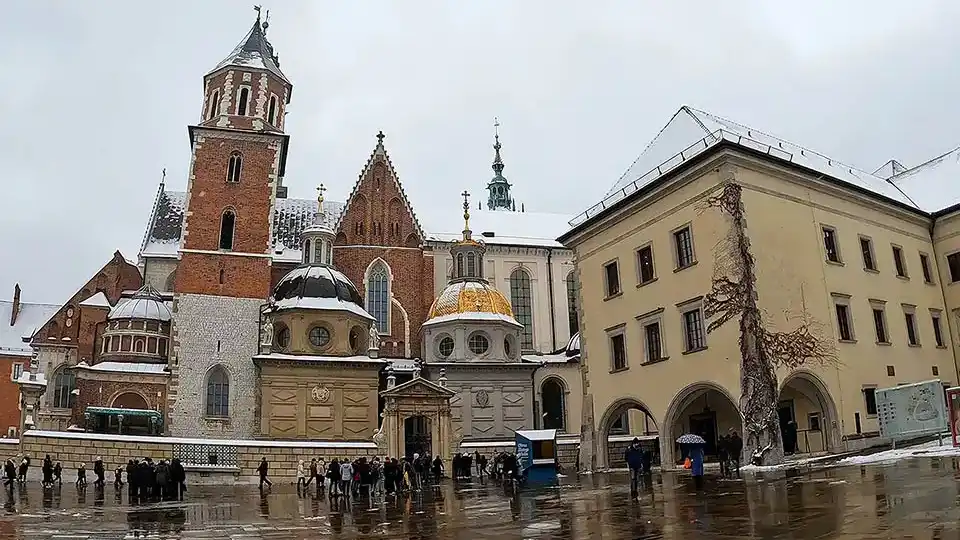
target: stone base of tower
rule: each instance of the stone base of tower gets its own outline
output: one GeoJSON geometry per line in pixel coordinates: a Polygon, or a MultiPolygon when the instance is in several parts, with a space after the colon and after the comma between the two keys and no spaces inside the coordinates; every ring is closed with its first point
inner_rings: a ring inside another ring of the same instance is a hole
{"type": "Polygon", "coordinates": [[[175,297],[173,335],[174,345],[171,367],[169,434],[178,437],[194,437],[239,439],[252,437],[257,434],[257,369],[251,359],[257,353],[259,318],[263,300],[189,294],[180,294],[175,297]],[[210,374],[221,367],[227,374],[229,400],[226,415],[208,415],[207,398],[207,384],[210,374]]]}

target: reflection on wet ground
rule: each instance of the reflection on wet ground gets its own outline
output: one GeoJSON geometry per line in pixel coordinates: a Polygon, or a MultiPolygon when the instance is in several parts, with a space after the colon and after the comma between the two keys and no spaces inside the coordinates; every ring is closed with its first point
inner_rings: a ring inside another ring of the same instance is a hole
{"type": "Polygon", "coordinates": [[[603,474],[564,478],[560,487],[526,488],[516,495],[488,482],[444,483],[439,489],[383,502],[359,500],[344,504],[321,497],[299,497],[292,486],[279,486],[262,496],[255,487],[190,487],[187,502],[128,506],[125,492],[117,495],[112,487],[78,493],[72,485],[45,492],[37,483],[24,491],[4,492],[0,529],[1,539],[114,538],[362,538],[431,539],[540,538],[667,539],[716,538],[815,539],[908,538],[937,539],[960,538],[960,509],[958,505],[960,465],[956,459],[913,459],[886,466],[846,467],[799,473],[787,473],[738,481],[708,477],[704,493],[696,494],[687,475],[670,473],[654,476],[654,486],[643,493],[639,501],[630,500],[626,474],[603,474]]]}

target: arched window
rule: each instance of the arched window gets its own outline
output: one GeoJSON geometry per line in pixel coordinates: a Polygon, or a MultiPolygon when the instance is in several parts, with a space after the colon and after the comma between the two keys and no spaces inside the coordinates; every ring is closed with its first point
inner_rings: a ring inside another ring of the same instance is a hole
{"type": "Polygon", "coordinates": [[[73,406],[74,398],[73,392],[76,387],[75,374],[71,371],[65,368],[60,368],[57,372],[54,379],[54,387],[53,406],[56,408],[70,408],[73,406]]]}
{"type": "Polygon", "coordinates": [[[566,278],[566,287],[568,306],[568,320],[570,337],[579,332],[579,322],[577,305],[578,291],[578,287],[577,278],[574,272],[570,272],[566,278]]]}
{"type": "Polygon", "coordinates": [[[271,124],[276,125],[276,122],[277,98],[275,95],[271,95],[268,108],[268,122],[271,124]]]}
{"type": "Polygon", "coordinates": [[[173,270],[168,276],[165,281],[164,287],[164,291],[171,292],[174,290],[176,275],[176,270],[173,270]]]}
{"type": "Polygon", "coordinates": [[[543,383],[541,389],[541,402],[543,411],[542,424],[543,429],[556,429],[560,431],[565,431],[565,397],[562,384],[555,378],[548,378],[543,383]]]}
{"type": "Polygon", "coordinates": [[[517,322],[523,325],[523,329],[521,332],[521,348],[524,350],[533,350],[531,281],[529,276],[526,271],[521,268],[517,268],[510,274],[510,289],[512,309],[517,322]]]}
{"type": "Polygon", "coordinates": [[[207,120],[216,116],[219,109],[220,95],[219,89],[212,94],[208,109],[207,120]]]}
{"type": "Polygon", "coordinates": [[[308,239],[304,241],[303,250],[302,262],[305,264],[309,263],[309,259],[311,251],[311,241],[308,239]]]}
{"type": "Polygon", "coordinates": [[[314,243],[314,250],[313,263],[318,264],[326,263],[329,261],[324,261],[323,257],[324,249],[326,242],[317,239],[314,243]]]}
{"type": "Polygon", "coordinates": [[[234,242],[235,214],[230,210],[225,210],[221,219],[221,224],[219,244],[219,249],[224,250],[232,250],[234,242]]]}
{"type": "Polygon", "coordinates": [[[456,268],[455,277],[460,278],[464,276],[464,258],[462,253],[457,255],[457,261],[456,268]]]}
{"type": "Polygon", "coordinates": [[[476,255],[471,252],[467,254],[467,277],[476,277],[476,255]]]}
{"type": "Polygon", "coordinates": [[[206,416],[211,417],[229,417],[229,384],[228,375],[222,366],[216,366],[209,372],[206,384],[206,416]]]}
{"type": "Polygon", "coordinates": [[[237,115],[246,116],[248,112],[249,88],[244,87],[239,90],[238,96],[237,107],[237,115]]]}
{"type": "Polygon", "coordinates": [[[242,154],[238,151],[233,151],[230,156],[228,161],[227,182],[234,183],[239,183],[241,179],[242,159],[242,154]]]}
{"type": "Polygon", "coordinates": [[[389,273],[385,263],[382,260],[375,263],[368,272],[366,292],[366,303],[368,312],[375,317],[378,331],[381,335],[386,335],[390,333],[389,316],[390,303],[389,292],[389,273]]]}

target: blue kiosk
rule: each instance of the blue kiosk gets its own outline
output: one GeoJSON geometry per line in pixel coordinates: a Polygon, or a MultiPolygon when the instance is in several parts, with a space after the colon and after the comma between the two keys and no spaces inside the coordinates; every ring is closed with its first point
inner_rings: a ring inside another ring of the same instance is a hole
{"type": "Polygon", "coordinates": [[[557,458],[556,429],[543,429],[541,430],[519,430],[515,432],[516,455],[521,475],[525,476],[528,483],[551,483],[557,480],[556,462],[557,458]]]}

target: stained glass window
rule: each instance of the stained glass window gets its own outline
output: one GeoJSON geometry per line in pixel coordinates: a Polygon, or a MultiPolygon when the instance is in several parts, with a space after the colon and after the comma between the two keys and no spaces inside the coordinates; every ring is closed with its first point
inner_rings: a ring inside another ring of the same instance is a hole
{"type": "Polygon", "coordinates": [[[531,281],[529,276],[525,270],[518,268],[510,274],[510,290],[512,309],[516,320],[523,325],[523,329],[520,334],[521,338],[521,348],[524,350],[531,350],[534,348],[533,343],[533,339],[531,281]]]}
{"type": "Polygon", "coordinates": [[[378,332],[382,335],[389,334],[390,330],[389,323],[389,277],[386,265],[382,262],[378,262],[369,274],[367,285],[366,296],[367,310],[376,319],[378,332]]]}

